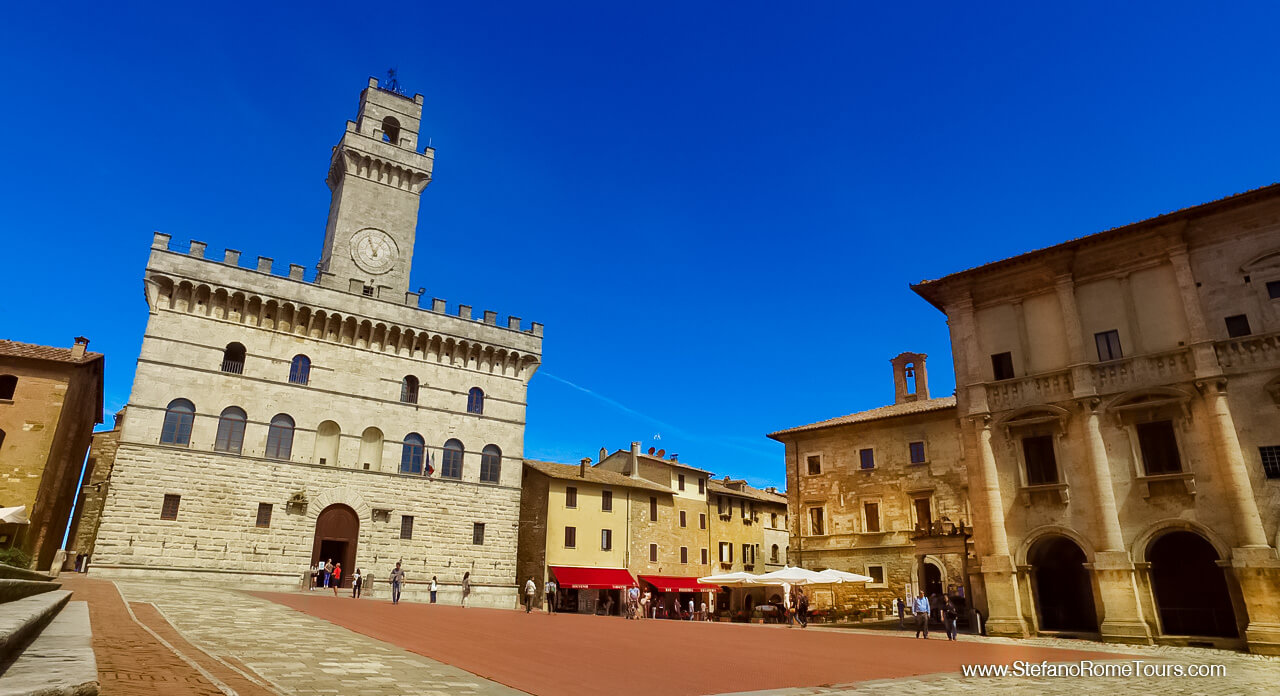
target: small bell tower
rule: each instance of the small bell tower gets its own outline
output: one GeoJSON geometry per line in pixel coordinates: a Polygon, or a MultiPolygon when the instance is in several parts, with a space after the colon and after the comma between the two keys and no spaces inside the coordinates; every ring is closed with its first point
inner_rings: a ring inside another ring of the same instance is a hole
{"type": "Polygon", "coordinates": [[[929,395],[925,362],[928,355],[909,352],[904,352],[891,360],[894,372],[895,404],[926,400],[930,399],[929,395]]]}
{"type": "Polygon", "coordinates": [[[419,149],[419,132],[424,98],[420,93],[410,98],[401,93],[392,75],[383,86],[373,77],[361,94],[357,120],[347,122],[346,130],[333,151],[327,181],[332,197],[318,279],[327,286],[404,302],[408,291],[420,196],[431,180],[434,152],[430,147],[419,149]]]}

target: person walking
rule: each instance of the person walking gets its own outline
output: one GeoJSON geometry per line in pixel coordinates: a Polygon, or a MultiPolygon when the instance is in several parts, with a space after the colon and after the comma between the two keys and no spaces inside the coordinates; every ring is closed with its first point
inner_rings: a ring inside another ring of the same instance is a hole
{"type": "Polygon", "coordinates": [[[470,575],[469,571],[464,573],[462,581],[462,592],[461,603],[463,608],[468,608],[468,604],[471,587],[470,575]]]}
{"type": "Polygon", "coordinates": [[[548,579],[544,587],[546,599],[546,608],[548,614],[556,613],[556,603],[558,586],[554,579],[548,579]]]}
{"type": "Polygon", "coordinates": [[[526,609],[526,614],[531,613],[532,605],[534,600],[534,596],[536,592],[536,586],[531,576],[526,582],[524,589],[526,609]]]}
{"type": "Polygon", "coordinates": [[[920,638],[922,631],[924,639],[928,639],[928,627],[929,615],[931,610],[930,603],[923,590],[921,590],[913,605],[913,617],[916,624],[916,637],[920,638]]]}
{"type": "Polygon", "coordinates": [[[949,641],[957,641],[957,634],[956,624],[958,617],[958,611],[950,596],[946,596],[942,611],[943,621],[949,641]]]}
{"type": "Polygon", "coordinates": [[[649,608],[651,600],[650,592],[647,589],[640,598],[640,602],[641,614],[643,618],[649,618],[649,608]]]}
{"type": "Polygon", "coordinates": [[[430,600],[431,605],[437,603],[437,596],[438,586],[437,577],[433,575],[429,586],[430,600]]]}
{"type": "Polygon", "coordinates": [[[637,619],[639,610],[639,589],[636,585],[627,589],[627,620],[637,619]]]}
{"type": "Polygon", "coordinates": [[[905,617],[905,603],[902,597],[895,597],[895,609],[898,617],[899,625],[899,629],[901,630],[905,629],[905,625],[904,621],[905,617]]]}
{"type": "Polygon", "coordinates": [[[799,588],[797,594],[797,618],[802,629],[807,628],[809,600],[803,588],[799,588]]]}
{"type": "Polygon", "coordinates": [[[390,581],[392,593],[393,604],[398,604],[401,593],[402,584],[405,582],[406,576],[401,566],[401,562],[398,561],[390,575],[390,581]]]}
{"type": "Polygon", "coordinates": [[[323,575],[323,587],[327,589],[330,585],[331,575],[334,567],[332,559],[328,559],[325,564],[323,575]]]}
{"type": "Polygon", "coordinates": [[[334,592],[334,596],[337,597],[341,581],[342,571],[340,563],[335,564],[331,579],[332,588],[334,592]]]}
{"type": "Polygon", "coordinates": [[[359,568],[357,568],[352,576],[352,598],[359,598],[361,593],[361,585],[363,580],[361,572],[359,568]]]}
{"type": "Polygon", "coordinates": [[[695,620],[696,615],[695,610],[695,601],[691,598],[688,602],[688,620],[695,620]]]}

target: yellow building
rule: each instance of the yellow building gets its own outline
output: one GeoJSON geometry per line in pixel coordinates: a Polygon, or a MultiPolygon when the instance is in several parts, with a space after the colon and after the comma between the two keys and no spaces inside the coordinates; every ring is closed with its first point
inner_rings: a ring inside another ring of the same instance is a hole
{"type": "MultiPolygon", "coordinates": [[[[713,556],[711,574],[742,572],[758,574],[781,568],[786,561],[786,538],[787,508],[786,497],[773,491],[753,488],[741,480],[734,480],[727,476],[722,480],[711,480],[708,484],[706,501],[710,519],[710,535],[713,556]]],[[[717,609],[720,614],[749,614],[756,605],[763,603],[782,603],[781,588],[738,588],[718,594],[717,609]]]]}
{"type": "Polygon", "coordinates": [[[86,351],[89,340],[79,336],[71,348],[50,347],[0,340],[0,508],[24,507],[29,525],[0,524],[0,548],[20,548],[29,556],[34,567],[48,570],[60,545],[77,492],[77,486],[94,425],[102,422],[104,365],[103,355],[86,351]]]}

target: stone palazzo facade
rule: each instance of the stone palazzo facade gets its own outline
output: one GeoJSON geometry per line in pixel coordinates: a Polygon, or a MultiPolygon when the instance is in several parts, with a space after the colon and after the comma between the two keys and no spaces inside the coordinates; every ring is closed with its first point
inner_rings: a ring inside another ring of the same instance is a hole
{"type": "Polygon", "coordinates": [[[542,326],[487,311],[476,317],[465,304],[448,313],[444,299],[426,305],[408,285],[420,195],[431,180],[434,151],[417,142],[424,98],[382,89],[372,79],[331,158],[328,179],[332,200],[319,270],[311,281],[300,264],[278,273],[264,256],[246,268],[236,250],[208,259],[204,242],[176,249],[168,235],[156,233],[144,275],[148,321],[92,558],[92,574],[111,577],[172,576],[261,587],[298,587],[308,567],[320,559],[341,562],[348,580],[355,567],[383,582],[397,560],[404,562],[411,598],[435,575],[441,580],[443,601],[456,601],[463,573],[470,571],[475,605],[513,606],[527,384],[541,360],[542,326]]]}
{"type": "Polygon", "coordinates": [[[1018,636],[1039,633],[1094,634],[1113,642],[1210,642],[1273,654],[1280,653],[1280,562],[1276,550],[1280,513],[1280,185],[1274,185],[918,284],[913,289],[947,315],[958,384],[956,407],[968,472],[976,544],[975,592],[992,634],[1018,636]]]}

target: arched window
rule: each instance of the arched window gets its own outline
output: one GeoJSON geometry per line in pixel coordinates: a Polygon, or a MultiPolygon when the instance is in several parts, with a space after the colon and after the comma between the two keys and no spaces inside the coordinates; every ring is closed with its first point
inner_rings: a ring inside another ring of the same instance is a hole
{"type": "Polygon", "coordinates": [[[778,544],[773,544],[771,550],[771,562],[778,563],[780,559],[779,555],[780,553],[780,548],[778,544]]]}
{"type": "Polygon", "coordinates": [[[419,395],[419,381],[414,375],[406,375],[402,381],[402,389],[400,397],[400,401],[404,403],[417,404],[419,395]]]}
{"type": "Polygon", "coordinates": [[[400,125],[397,119],[390,115],[382,120],[383,141],[394,145],[398,145],[400,141],[400,125]]]}
{"type": "Polygon", "coordinates": [[[400,468],[400,473],[407,474],[415,474],[419,475],[423,473],[423,469],[425,449],[425,439],[417,433],[410,433],[404,438],[400,468]]]}
{"type": "Polygon", "coordinates": [[[264,455],[269,458],[288,460],[291,455],[291,450],[294,434],[294,420],[286,414],[278,414],[271,419],[268,434],[266,448],[264,455]]]}
{"type": "Polygon", "coordinates": [[[315,444],[312,462],[319,464],[333,466],[338,465],[338,460],[341,432],[340,426],[332,420],[326,420],[319,424],[316,431],[315,444]]]}
{"type": "Polygon", "coordinates": [[[8,400],[12,400],[16,391],[17,377],[13,375],[0,375],[0,399],[8,400]]]}
{"type": "Polygon", "coordinates": [[[464,448],[462,443],[459,440],[451,439],[445,442],[441,465],[441,477],[460,479],[462,476],[462,467],[464,448]]]}
{"type": "Polygon", "coordinates": [[[186,399],[175,399],[169,403],[166,409],[160,441],[162,444],[189,445],[195,410],[194,405],[186,399]]]}
{"type": "Polygon", "coordinates": [[[467,413],[483,414],[484,408],[484,400],[485,396],[483,391],[477,387],[472,387],[469,392],[468,396],[467,413]]]}
{"type": "Polygon", "coordinates": [[[236,341],[228,344],[224,350],[223,360],[221,366],[221,371],[234,374],[243,374],[244,367],[246,356],[246,350],[244,346],[236,341]]]}
{"type": "Polygon", "coordinates": [[[299,354],[293,358],[289,375],[289,382],[294,384],[305,385],[309,384],[309,375],[311,364],[310,359],[305,355],[299,354]]]}
{"type": "Polygon", "coordinates": [[[501,450],[495,445],[490,444],[484,447],[482,454],[480,473],[480,481],[487,482],[495,483],[499,482],[501,467],[501,450]]]}
{"type": "Polygon", "coordinates": [[[360,464],[365,469],[376,471],[380,471],[382,459],[384,442],[384,433],[376,427],[367,427],[362,434],[360,448],[360,464]]]}
{"type": "Polygon", "coordinates": [[[214,447],[215,451],[235,453],[241,453],[247,417],[245,411],[235,406],[231,406],[223,410],[220,415],[214,447]]]}

